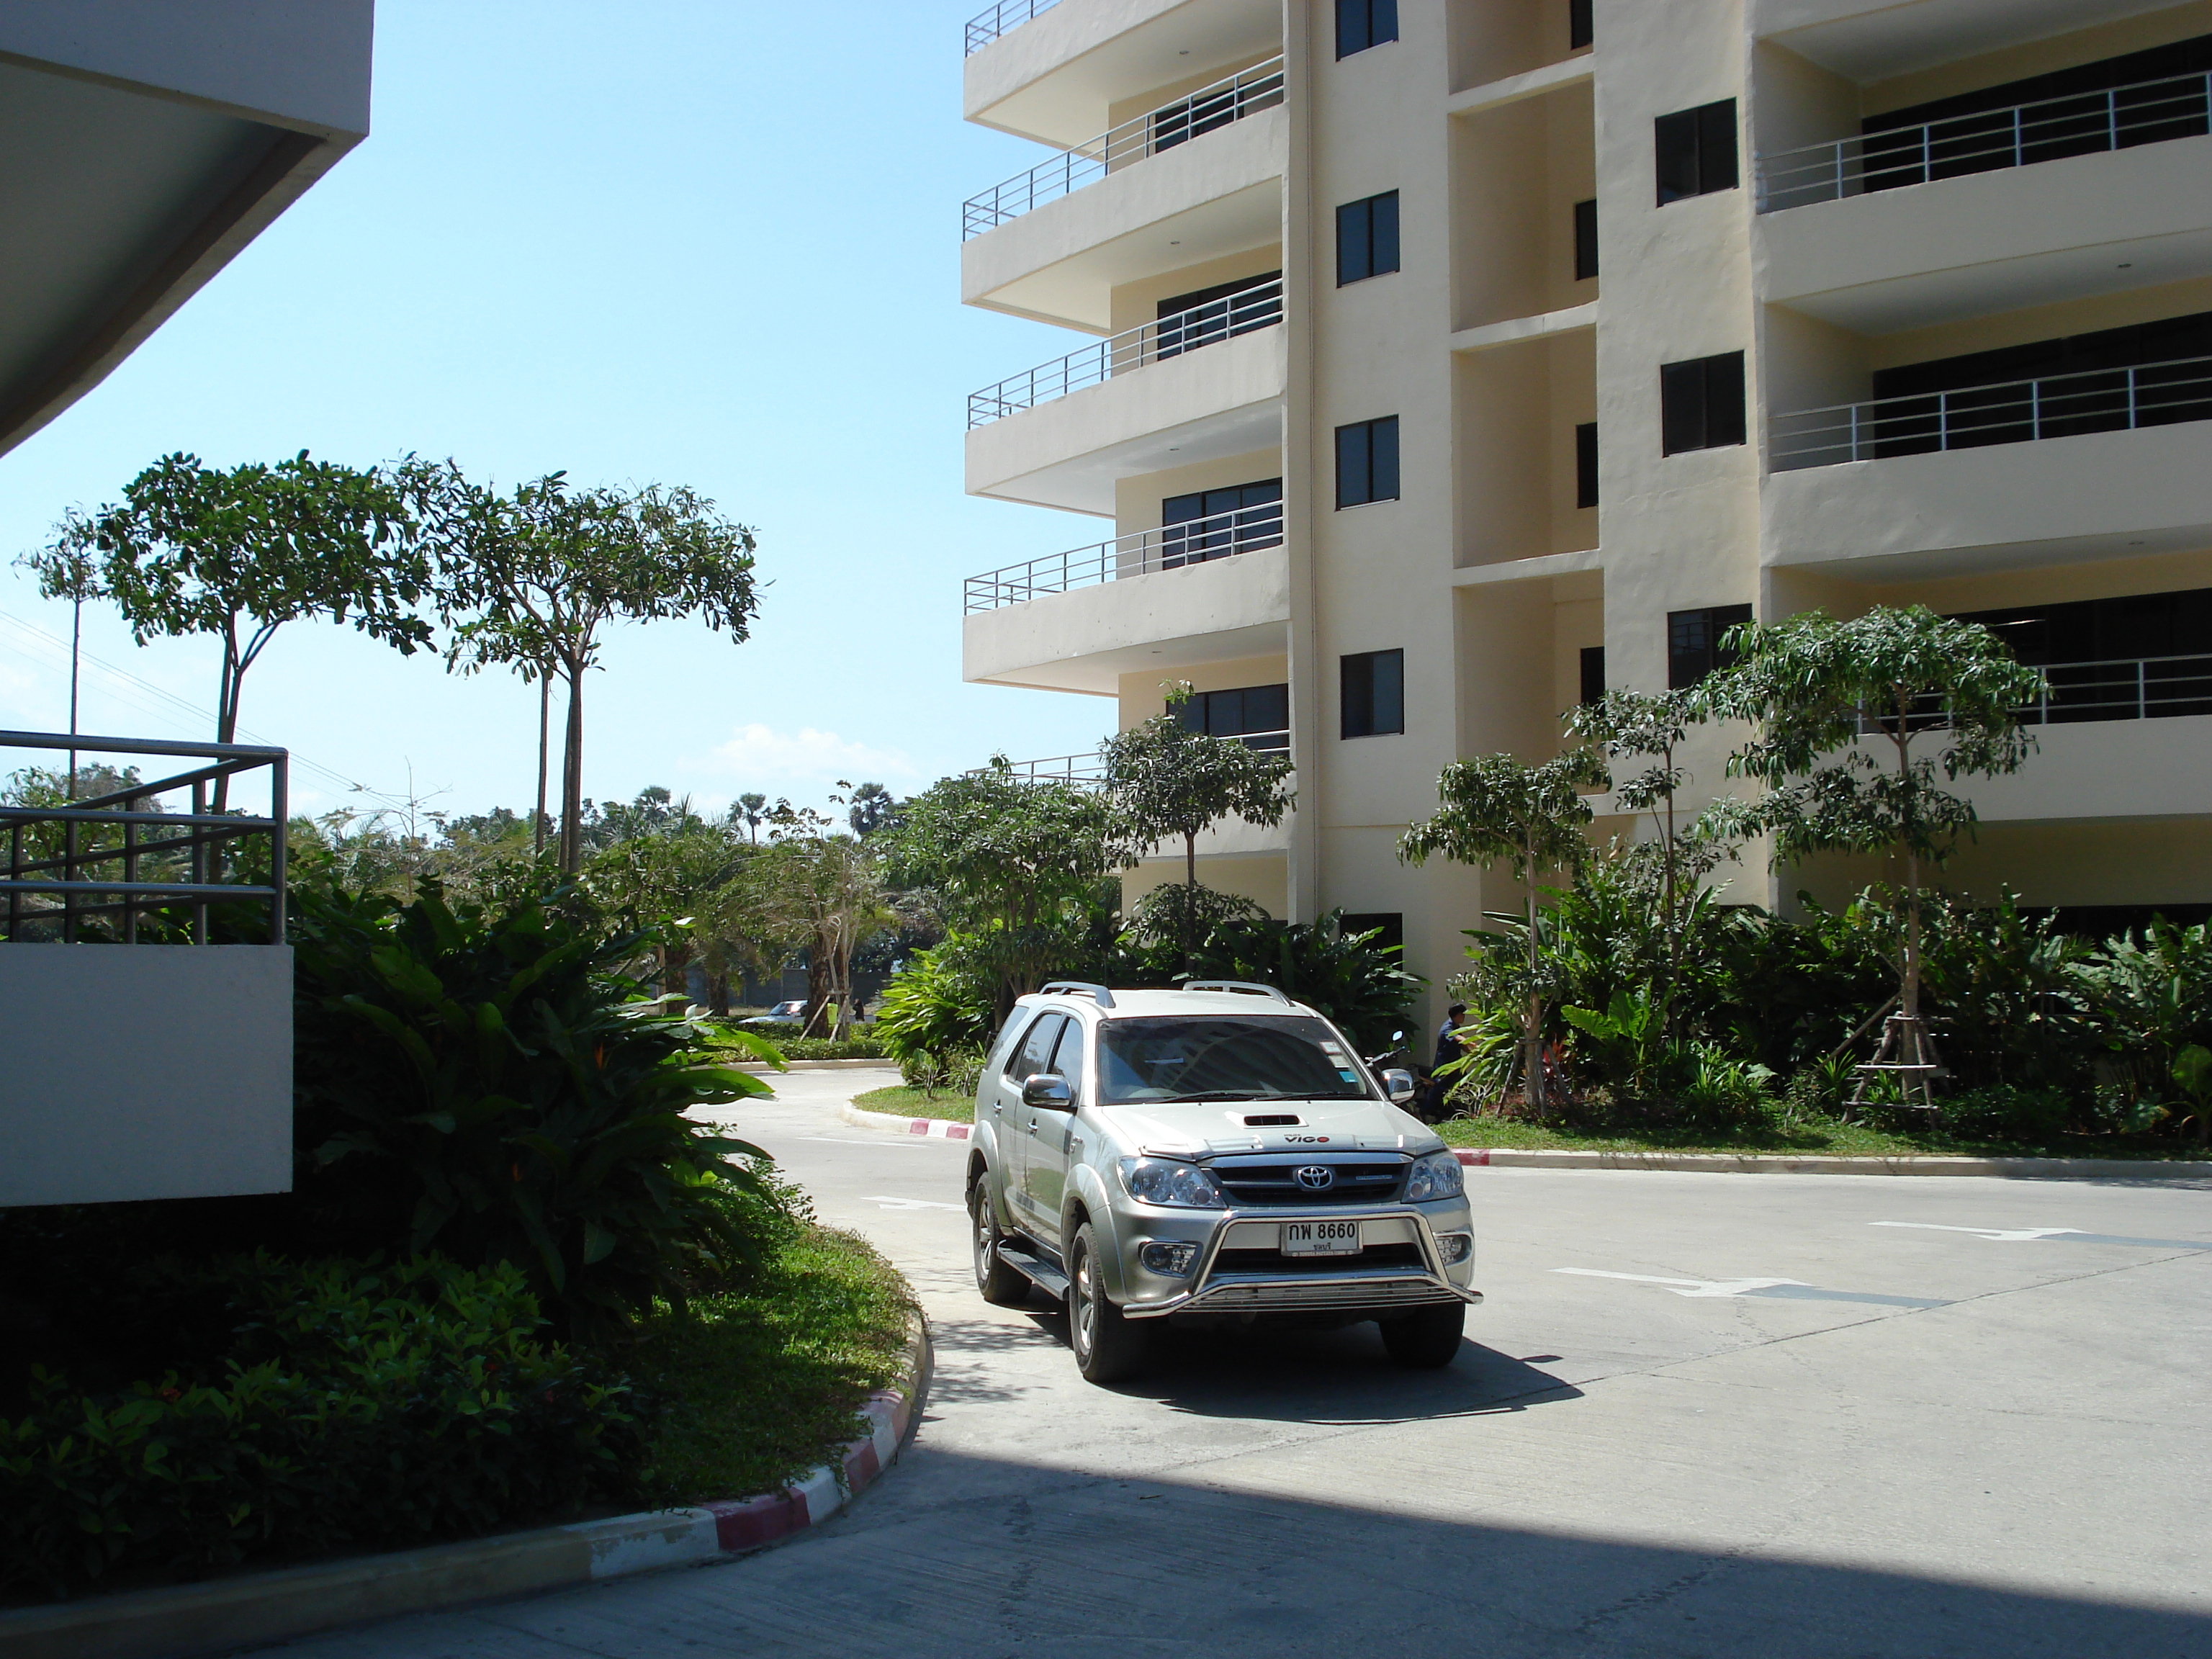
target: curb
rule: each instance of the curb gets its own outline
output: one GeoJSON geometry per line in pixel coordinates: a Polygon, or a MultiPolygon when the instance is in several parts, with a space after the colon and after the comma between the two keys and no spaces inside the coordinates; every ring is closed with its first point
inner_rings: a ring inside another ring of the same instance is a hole
{"type": "MultiPolygon", "coordinates": [[[[896,1070],[898,1062],[884,1058],[848,1058],[823,1060],[787,1060],[781,1069],[787,1072],[877,1069],[896,1070]]],[[[778,1069],[758,1061],[745,1061],[736,1064],[732,1069],[763,1075],[775,1075],[778,1069]]]]}
{"type": "Polygon", "coordinates": [[[972,1123],[929,1118],[910,1118],[866,1110],[848,1103],[840,1109],[840,1119],[850,1126],[918,1136],[963,1140],[971,1139],[972,1123]]]}
{"type": "Polygon", "coordinates": [[[1620,1170],[1863,1176],[1960,1176],[2017,1179],[2212,1176],[2212,1163],[2176,1161],[1941,1156],[1796,1156],[1792,1155],[1454,1148],[1462,1165],[1571,1170],[1620,1170]]]}
{"type": "Polygon", "coordinates": [[[860,1411],[872,1426],[869,1437],[848,1443],[839,1464],[820,1466],[780,1493],[686,1509],[642,1513],[458,1543],[0,1613],[0,1654],[9,1659],[167,1659],[223,1651],[410,1613],[440,1611],[674,1567],[702,1565],[757,1550],[835,1516],[894,1462],[918,1421],[929,1375],[931,1348],[927,1322],[917,1309],[903,1376],[896,1389],[872,1395],[860,1411]]]}

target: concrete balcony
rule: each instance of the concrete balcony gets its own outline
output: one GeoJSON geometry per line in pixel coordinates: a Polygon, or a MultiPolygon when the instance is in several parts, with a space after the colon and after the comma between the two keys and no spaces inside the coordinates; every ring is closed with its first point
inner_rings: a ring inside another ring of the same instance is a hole
{"type": "Polygon", "coordinates": [[[1981,817],[1988,823],[2212,817],[2212,769],[2203,764],[2203,757],[2212,752],[2212,714],[2201,715],[2033,727],[2039,747],[2019,773],[1996,780],[1976,780],[1960,792],[1971,796],[1981,817]]]}
{"type": "Polygon", "coordinates": [[[969,21],[963,77],[963,115],[968,120],[1068,149],[1113,125],[1117,106],[1155,91],[1190,82],[1282,49],[1279,0],[1009,0],[969,21]]]}
{"type": "Polygon", "coordinates": [[[971,395],[965,460],[967,493],[1106,515],[1115,512],[1114,485],[1121,478],[1279,446],[1287,364],[1279,283],[1270,283],[1116,336],[971,395]]]}
{"type": "Polygon", "coordinates": [[[1758,216],[1765,298],[1860,334],[1875,335],[2212,274],[2212,136],[2184,138],[1855,194],[1758,216]]]}
{"type": "Polygon", "coordinates": [[[1114,696],[1124,674],[1149,672],[1164,676],[1210,663],[1283,653],[1288,647],[1289,577],[1285,551],[1278,543],[1232,556],[1145,572],[973,612],[963,619],[963,678],[967,681],[1114,696]]]}
{"type": "Polygon", "coordinates": [[[2060,33],[2083,29],[2159,9],[2166,0],[2012,0],[2012,3],[1993,4],[1975,0],[1755,0],[1748,7],[1751,31],[1832,72],[1863,84],[2060,33]]]}
{"type": "Polygon", "coordinates": [[[1182,142],[1146,149],[1109,169],[1102,161],[1086,174],[1076,155],[1047,165],[1048,179],[1025,175],[967,204],[968,238],[961,252],[963,302],[1101,333],[1111,327],[1115,288],[1279,241],[1288,127],[1277,89],[1265,106],[1255,106],[1182,142]],[[1039,199],[1041,189],[1054,191],[1058,199],[1039,199]]]}
{"type": "Polygon", "coordinates": [[[1814,567],[1851,581],[1891,581],[2197,550],[2212,544],[2212,470],[2203,465],[2207,426],[2191,422],[1817,465],[1770,476],[1762,495],[1762,562],[1769,565],[1814,567]]]}

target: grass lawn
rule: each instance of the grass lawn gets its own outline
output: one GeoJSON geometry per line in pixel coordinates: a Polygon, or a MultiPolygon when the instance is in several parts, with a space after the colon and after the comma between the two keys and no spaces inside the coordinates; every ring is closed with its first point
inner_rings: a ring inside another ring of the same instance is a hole
{"type": "Polygon", "coordinates": [[[1814,1155],[1950,1155],[2199,1160],[2206,1154],[2194,1146],[2120,1137],[2059,1136],[2039,1144],[1964,1140],[1936,1131],[1894,1132],[1820,1118],[1786,1128],[1747,1130],[1730,1134],[1660,1127],[1644,1133],[1585,1132],[1487,1116],[1453,1119],[1436,1126],[1444,1141],[1455,1146],[1596,1152],[1704,1151],[1814,1155]]]}
{"type": "Polygon", "coordinates": [[[853,1103],[862,1109],[908,1117],[926,1117],[963,1122],[974,1121],[974,1099],[941,1091],[932,1099],[918,1089],[902,1085],[871,1091],[854,1097],[853,1103]]]}
{"type": "Polygon", "coordinates": [[[677,1506],[766,1492],[833,1458],[838,1447],[866,1431],[856,1411],[870,1392],[895,1384],[902,1367],[912,1313],[906,1282],[864,1241],[854,1235],[811,1227],[775,1254],[749,1291],[699,1298],[685,1319],[663,1310],[636,1347],[620,1357],[641,1389],[674,1402],[653,1447],[653,1463],[641,1478],[650,1503],[677,1506]]]}

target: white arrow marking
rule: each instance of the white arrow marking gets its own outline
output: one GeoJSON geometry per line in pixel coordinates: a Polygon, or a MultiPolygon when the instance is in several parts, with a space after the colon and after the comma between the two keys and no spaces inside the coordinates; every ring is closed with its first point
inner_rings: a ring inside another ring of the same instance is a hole
{"type": "Polygon", "coordinates": [[[877,1202],[882,1208],[908,1211],[931,1208],[958,1211],[965,1208],[962,1205],[952,1203],[880,1195],[869,1195],[863,1198],[861,1201],[877,1202]]]}
{"type": "Polygon", "coordinates": [[[1962,1232],[1994,1242],[2027,1242],[2079,1233],[2082,1231],[2069,1228],[2039,1228],[2006,1230],[1919,1223],[1890,1222],[1874,1222],[1869,1225],[1962,1232]]]}
{"type": "Polygon", "coordinates": [[[1805,1282],[1779,1278],[1751,1278],[1718,1281],[1672,1278],[1571,1267],[1551,1270],[1558,1273],[1659,1285],[1680,1296],[1697,1297],[1731,1297],[1771,1287],[1801,1285],[1805,1282]]]}

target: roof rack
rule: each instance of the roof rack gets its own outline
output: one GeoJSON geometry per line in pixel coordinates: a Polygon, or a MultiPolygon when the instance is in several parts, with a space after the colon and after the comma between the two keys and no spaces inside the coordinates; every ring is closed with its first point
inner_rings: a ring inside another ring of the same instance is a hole
{"type": "Polygon", "coordinates": [[[1187,992],[1220,992],[1264,995],[1288,1005],[1291,1000],[1278,987],[1257,982],[1232,981],[1182,981],[1179,988],[1187,992]]]}
{"type": "Polygon", "coordinates": [[[1089,982],[1072,981],[1054,981],[1044,985],[1039,994],[1047,995],[1057,994],[1089,995],[1101,1009],[1112,1009],[1115,1005],[1113,994],[1104,987],[1089,982]]]}

